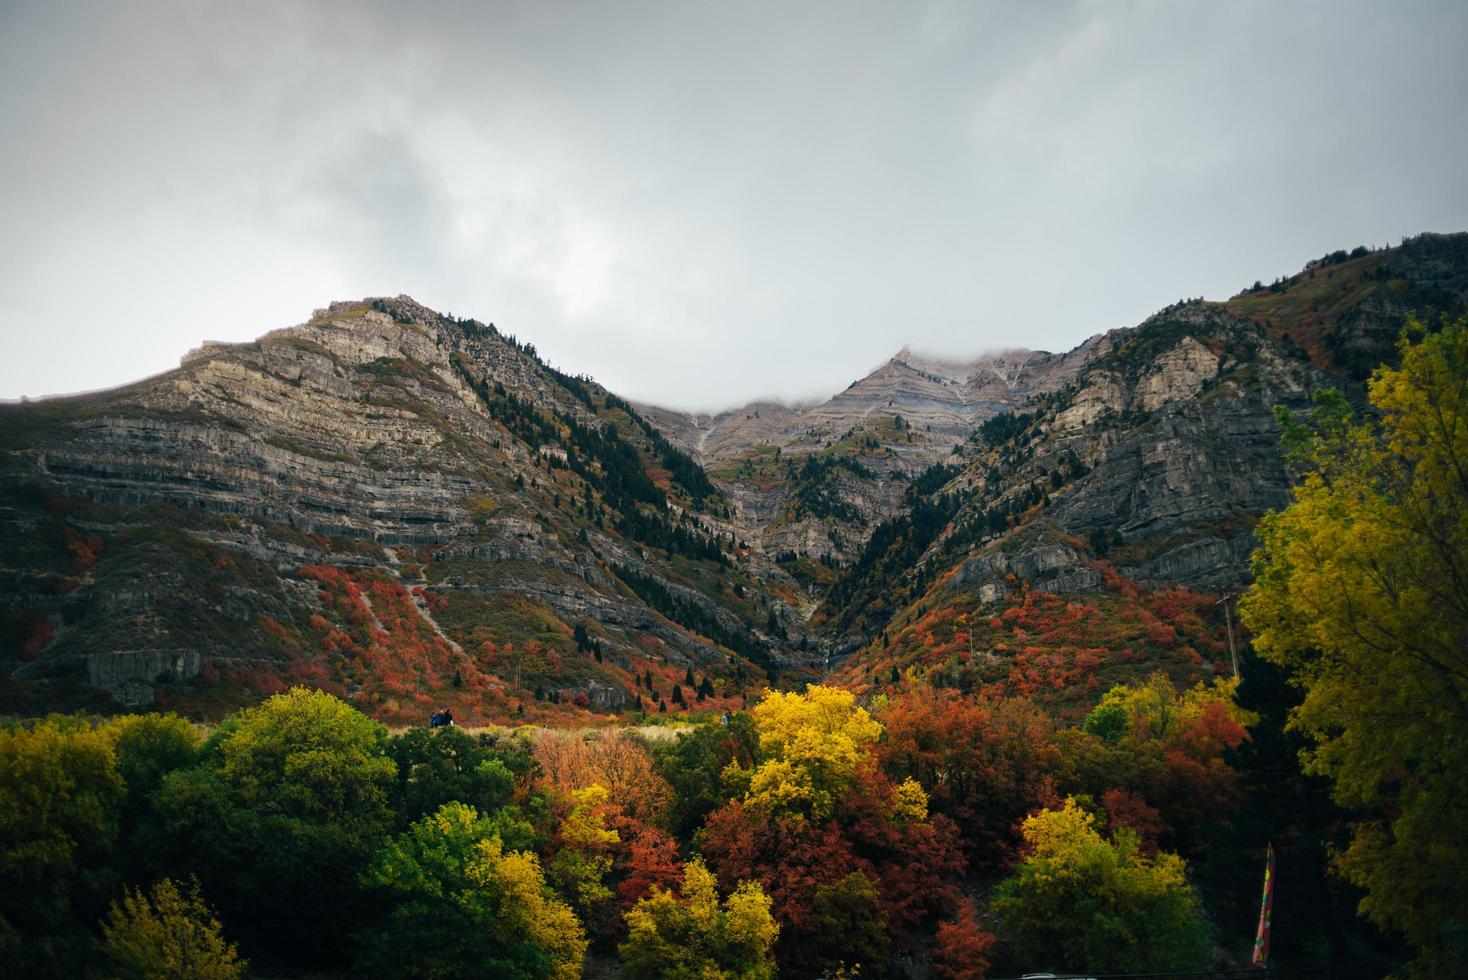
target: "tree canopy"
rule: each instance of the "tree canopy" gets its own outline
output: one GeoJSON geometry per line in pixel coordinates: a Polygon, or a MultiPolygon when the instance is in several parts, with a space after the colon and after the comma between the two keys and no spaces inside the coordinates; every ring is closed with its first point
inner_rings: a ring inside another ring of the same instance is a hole
{"type": "Polygon", "coordinates": [[[419,821],[384,847],[362,879],[388,910],[385,926],[364,929],[359,961],[370,970],[392,976],[571,980],[579,976],[588,941],[572,908],[550,895],[538,859],[532,854],[505,850],[491,823],[466,804],[451,803],[419,821]]]}
{"type": "Polygon", "coordinates": [[[1185,862],[1166,852],[1149,858],[1141,852],[1135,835],[1122,828],[1109,841],[1094,830],[1094,818],[1069,797],[1059,810],[1045,810],[1024,820],[1023,833],[1030,854],[996,892],[992,907],[1006,921],[1018,951],[1036,964],[1098,972],[1142,972],[1198,970],[1206,965],[1209,948],[1199,900],[1185,880],[1185,862]]]}
{"type": "Polygon", "coordinates": [[[220,924],[198,894],[196,882],[183,891],[170,879],[165,879],[146,894],[140,888],[112,905],[103,928],[103,948],[116,976],[125,980],[238,980],[245,975],[247,963],[239,957],[237,949],[222,936],[220,924]]]}
{"type": "Polygon", "coordinates": [[[854,694],[843,689],[813,685],[803,693],[770,692],[753,711],[759,733],[759,745],[765,760],[751,772],[746,804],[754,810],[822,818],[830,816],[837,799],[854,784],[859,771],[870,762],[872,750],[883,729],[863,708],[854,706],[854,694]]]}
{"type": "Polygon", "coordinates": [[[1330,777],[1338,801],[1363,813],[1335,867],[1367,892],[1360,909],[1378,924],[1403,931],[1421,951],[1424,971],[1460,962],[1468,944],[1468,747],[1468,320],[1460,319],[1415,342],[1402,341],[1400,368],[1379,368],[1368,386],[1374,416],[1359,421],[1338,394],[1320,396],[1309,427],[1284,417],[1292,458],[1307,471],[1288,508],[1261,521],[1252,588],[1239,607],[1260,655],[1288,669],[1305,694],[1291,722],[1313,741],[1305,757],[1307,771],[1330,777]]]}
{"type": "Polygon", "coordinates": [[[767,980],[775,975],[771,948],[780,930],[770,913],[771,903],[757,882],[741,882],[721,904],[714,877],[701,861],[695,859],[685,867],[680,896],[658,887],[627,913],[628,939],[619,947],[627,974],[635,980],[767,980]]]}

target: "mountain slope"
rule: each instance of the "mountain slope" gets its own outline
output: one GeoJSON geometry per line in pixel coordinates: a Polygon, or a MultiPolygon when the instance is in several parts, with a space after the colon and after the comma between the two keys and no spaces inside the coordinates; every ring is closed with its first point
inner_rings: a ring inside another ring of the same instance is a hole
{"type": "Polygon", "coordinates": [[[6,697],[13,703],[62,703],[99,687],[130,703],[159,698],[226,705],[289,680],[309,680],[341,691],[382,716],[416,718],[426,706],[455,700],[476,717],[501,717],[563,699],[611,711],[647,694],[648,671],[661,698],[692,668],[732,695],[775,663],[779,641],[764,632],[770,618],[795,620],[757,578],[734,567],[728,527],[712,515],[728,506],[700,469],[620,400],[588,381],[559,374],[491,325],[447,319],[401,297],[333,305],[303,324],[242,345],[205,345],[164,376],[101,394],[0,408],[0,534],[6,697]]]}
{"type": "Polygon", "coordinates": [[[1381,252],[1335,253],[1222,303],[1184,302],[1060,355],[1014,351],[957,364],[903,353],[821,405],[759,404],[711,418],[632,406],[589,380],[560,374],[492,325],[446,318],[403,297],[334,304],[305,323],[241,345],[204,345],[172,372],[109,392],[0,409],[0,711],[158,702],[213,715],[295,680],[338,692],[385,719],[419,720],[429,707],[452,704],[464,720],[543,718],[662,704],[696,684],[709,707],[735,703],[770,677],[800,680],[831,661],[850,684],[873,685],[908,667],[961,686],[1046,691],[1074,705],[1095,685],[1163,665],[1182,680],[1225,668],[1221,597],[1244,585],[1257,516],[1288,499],[1273,406],[1303,411],[1322,385],[1360,393],[1361,364],[1386,357],[1407,316],[1461,312],[1468,297],[1468,235],[1425,235],[1381,252]]]}
{"type": "Polygon", "coordinates": [[[764,401],[712,416],[680,413],[658,408],[640,409],[676,443],[704,465],[734,504],[733,518],[751,546],[795,575],[815,598],[832,578],[831,569],[854,561],[876,524],[900,507],[913,478],[948,457],[983,420],[1064,385],[1092,353],[1090,342],[1064,355],[1014,350],[962,362],[923,357],[905,348],[888,362],[823,403],[790,406],[764,401]]]}
{"type": "Polygon", "coordinates": [[[1180,302],[1131,329],[1110,332],[1066,386],[983,424],[959,453],[963,464],[936,471],[894,516],[875,529],[864,552],[831,587],[811,622],[839,654],[852,654],[839,675],[853,683],[874,683],[895,668],[918,666],[962,685],[986,684],[1033,693],[1038,676],[1073,700],[1083,697],[1081,682],[1163,666],[1186,678],[1223,669],[1225,625],[1218,599],[1247,584],[1254,523],[1263,512],[1287,503],[1290,478],[1282,461],[1274,406],[1305,412],[1314,391],[1329,385],[1360,393],[1351,364],[1308,353],[1299,337],[1343,336],[1340,326],[1323,333],[1316,311],[1332,310],[1330,324],[1350,324],[1354,341],[1334,345],[1385,359],[1410,313],[1428,320],[1462,309],[1468,290],[1468,235],[1414,238],[1399,248],[1357,257],[1353,275],[1309,277],[1308,270],[1277,287],[1275,315],[1253,320],[1240,314],[1249,303],[1180,302]],[[1364,289],[1361,276],[1371,268],[1420,273],[1424,279],[1373,278],[1364,289]],[[1067,616],[1089,625],[1067,633],[1052,628],[1067,616]]]}

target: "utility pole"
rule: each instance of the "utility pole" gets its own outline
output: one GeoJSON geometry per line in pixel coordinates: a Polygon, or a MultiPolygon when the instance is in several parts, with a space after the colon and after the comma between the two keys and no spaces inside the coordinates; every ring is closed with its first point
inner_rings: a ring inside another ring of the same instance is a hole
{"type": "Polygon", "coordinates": [[[1233,673],[1235,679],[1239,679],[1239,667],[1231,620],[1229,601],[1237,598],[1237,594],[1228,594],[1221,599],[1215,604],[1223,606],[1226,622],[1233,673]]]}

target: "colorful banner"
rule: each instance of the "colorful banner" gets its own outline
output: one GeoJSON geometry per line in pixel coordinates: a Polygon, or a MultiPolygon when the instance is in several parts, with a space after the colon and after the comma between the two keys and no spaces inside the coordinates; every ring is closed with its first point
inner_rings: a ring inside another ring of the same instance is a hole
{"type": "Polygon", "coordinates": [[[1268,846],[1261,908],[1252,957],[1252,964],[1256,967],[1266,967],[1268,961],[1275,872],[1275,853],[1271,842],[1268,846]]]}

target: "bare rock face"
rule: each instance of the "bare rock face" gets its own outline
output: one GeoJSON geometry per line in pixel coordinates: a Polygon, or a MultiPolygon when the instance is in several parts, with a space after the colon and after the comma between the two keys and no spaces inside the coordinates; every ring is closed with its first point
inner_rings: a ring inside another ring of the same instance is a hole
{"type": "Polygon", "coordinates": [[[1025,586],[1056,594],[1080,593],[1095,590],[1101,585],[1101,576],[1085,565],[1077,551],[1059,540],[1038,541],[1009,553],[997,550],[981,553],[965,560],[947,584],[950,589],[966,588],[970,591],[977,591],[983,604],[992,604],[1011,591],[1010,583],[1019,582],[1025,586]]]}
{"type": "Polygon", "coordinates": [[[834,564],[849,564],[860,552],[874,527],[899,508],[914,477],[936,465],[949,463],[980,422],[1062,388],[1105,342],[1095,338],[1065,355],[1014,349],[962,362],[928,357],[904,348],[888,362],[824,402],[802,406],[759,402],[712,416],[645,407],[642,412],[672,440],[704,465],[735,504],[734,517],[742,537],[767,557],[806,558],[834,564]]]}
{"type": "Polygon", "coordinates": [[[1065,472],[1061,456],[1082,460],[1086,473],[1050,489],[1046,517],[1070,534],[1086,538],[1101,533],[1118,546],[1118,569],[1131,577],[1205,587],[1228,587],[1246,582],[1254,519],[1287,503],[1290,481],[1281,458],[1274,405],[1305,411],[1312,391],[1332,382],[1323,372],[1291,357],[1266,330],[1202,302],[1174,307],[1148,320],[1080,375],[1043,431],[1029,466],[1036,472],[1065,472]],[[1076,427],[1077,407],[1106,404],[1088,425],[1076,427]]]}
{"type": "Polygon", "coordinates": [[[92,686],[106,690],[119,702],[129,705],[148,705],[154,701],[153,684],[159,681],[183,681],[197,676],[201,668],[201,656],[196,649],[174,651],[140,650],[92,653],[86,656],[87,682],[92,686]]]}
{"type": "Polygon", "coordinates": [[[1205,383],[1214,379],[1219,372],[1221,358],[1212,352],[1195,338],[1188,336],[1182,339],[1177,346],[1158,358],[1151,372],[1138,383],[1136,391],[1144,411],[1153,411],[1168,403],[1192,398],[1201,391],[1205,383]]]}

